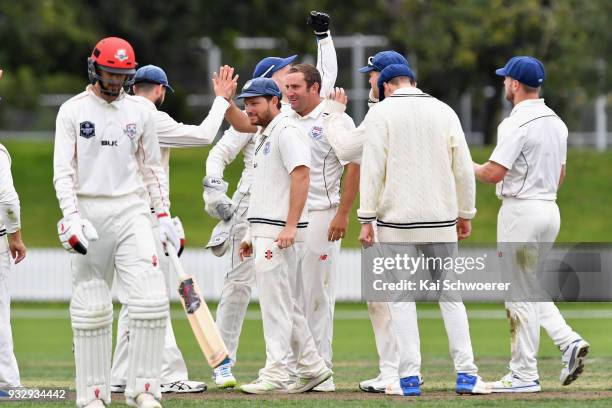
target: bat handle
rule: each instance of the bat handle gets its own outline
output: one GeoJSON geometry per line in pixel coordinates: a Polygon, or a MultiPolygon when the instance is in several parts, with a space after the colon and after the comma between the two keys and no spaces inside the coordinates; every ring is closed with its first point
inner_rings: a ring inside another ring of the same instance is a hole
{"type": "Polygon", "coordinates": [[[188,277],[185,273],[181,263],[178,257],[177,252],[172,243],[168,242],[166,244],[166,249],[174,270],[175,270],[180,280],[188,278],[188,277]]]}

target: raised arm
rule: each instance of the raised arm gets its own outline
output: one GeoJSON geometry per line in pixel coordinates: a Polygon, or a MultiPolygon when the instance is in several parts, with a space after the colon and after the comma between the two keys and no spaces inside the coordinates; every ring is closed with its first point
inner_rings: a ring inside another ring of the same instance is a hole
{"type": "Polygon", "coordinates": [[[343,116],[346,108],[347,98],[342,88],[338,88],[329,94],[331,99],[326,100],[326,113],[328,113],[324,118],[324,124],[328,141],[334,150],[337,156],[341,160],[360,164],[364,145],[366,138],[364,122],[358,128],[346,128],[343,116]]]}

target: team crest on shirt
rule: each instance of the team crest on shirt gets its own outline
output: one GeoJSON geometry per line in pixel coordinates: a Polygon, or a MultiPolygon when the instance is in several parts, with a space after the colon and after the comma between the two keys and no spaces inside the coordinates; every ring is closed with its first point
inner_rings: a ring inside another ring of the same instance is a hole
{"type": "Polygon", "coordinates": [[[270,153],[270,141],[269,141],[265,143],[263,149],[263,154],[266,155],[270,153]]]}
{"type": "Polygon", "coordinates": [[[137,133],[137,125],[134,123],[129,123],[131,124],[127,124],[125,128],[123,130],[124,134],[131,139],[134,139],[137,133]]]}
{"type": "Polygon", "coordinates": [[[85,121],[80,123],[80,136],[86,138],[84,139],[89,139],[93,137],[95,137],[95,124],[90,121],[85,121]]]}
{"type": "Polygon", "coordinates": [[[317,140],[322,137],[323,133],[323,128],[320,126],[315,126],[311,129],[310,134],[310,136],[315,140],[317,140]]]}

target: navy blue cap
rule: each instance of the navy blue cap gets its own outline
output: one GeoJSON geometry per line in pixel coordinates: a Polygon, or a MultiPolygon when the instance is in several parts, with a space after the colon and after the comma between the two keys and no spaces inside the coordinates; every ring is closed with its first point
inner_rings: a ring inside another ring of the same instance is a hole
{"type": "Polygon", "coordinates": [[[281,99],[281,94],[280,90],[274,80],[267,78],[255,78],[246,82],[242,89],[242,93],[236,98],[244,98],[260,96],[276,96],[281,99]]]}
{"type": "Polygon", "coordinates": [[[379,91],[379,101],[381,101],[385,98],[384,93],[384,88],[383,83],[391,80],[396,77],[409,77],[413,81],[415,81],[415,75],[411,69],[407,65],[403,64],[391,64],[382,70],[379,77],[377,82],[379,91]]]}
{"type": "Polygon", "coordinates": [[[540,87],[544,81],[546,76],[544,66],[540,60],[530,56],[515,56],[508,61],[504,67],[496,70],[495,73],[500,76],[508,76],[531,87],[536,88],[540,87]]]}
{"type": "Polygon", "coordinates": [[[388,50],[386,51],[382,51],[368,58],[368,65],[363,67],[358,70],[362,73],[367,73],[371,71],[381,71],[391,64],[403,64],[409,66],[408,60],[403,56],[397,52],[392,50],[388,50]]]}
{"type": "Polygon", "coordinates": [[[143,83],[151,83],[164,85],[168,89],[172,92],[174,92],[173,88],[169,85],[166,73],[163,69],[157,66],[153,65],[147,65],[139,68],[136,72],[134,79],[134,84],[143,83]]]}
{"type": "Polygon", "coordinates": [[[263,59],[257,64],[253,73],[253,78],[265,77],[266,78],[271,78],[274,73],[279,70],[291,63],[299,56],[297,55],[293,55],[286,58],[274,57],[267,57],[263,59]]]}

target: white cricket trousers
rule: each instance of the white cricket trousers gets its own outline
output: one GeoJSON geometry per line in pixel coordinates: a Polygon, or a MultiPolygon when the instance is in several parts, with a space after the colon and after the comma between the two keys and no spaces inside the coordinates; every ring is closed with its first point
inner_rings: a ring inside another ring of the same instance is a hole
{"type": "Polygon", "coordinates": [[[225,278],[224,284],[217,309],[216,316],[216,324],[222,338],[225,343],[228,350],[229,356],[233,364],[237,359],[237,352],[241,331],[255,281],[255,274],[252,257],[241,260],[239,254],[240,244],[242,236],[235,235],[228,239],[231,239],[228,256],[230,259],[230,268],[225,278]]]}
{"type": "Polygon", "coordinates": [[[388,302],[367,302],[368,311],[374,334],[376,347],[379,358],[379,366],[380,378],[391,383],[398,378],[399,357],[396,337],[391,318],[388,302]]]}
{"type": "Polygon", "coordinates": [[[300,244],[303,248],[296,277],[296,299],[305,317],[319,353],[328,368],[332,369],[332,353],[333,321],[335,301],[335,280],[337,274],[341,241],[328,242],[328,231],[330,223],[336,214],[338,208],[331,208],[326,210],[309,211],[309,222],[304,243],[300,244]]]}
{"type": "MultiPolygon", "coordinates": [[[[421,361],[420,346],[420,340],[417,321],[416,303],[412,301],[390,302],[389,307],[393,329],[396,335],[399,358],[398,374],[401,379],[410,376],[420,376],[421,361]]],[[[475,364],[471,342],[467,313],[463,301],[447,298],[441,294],[439,304],[449,343],[449,350],[454,363],[455,372],[459,373],[476,374],[478,369],[475,364]]],[[[426,257],[444,258],[457,256],[457,243],[433,243],[422,245],[402,245],[402,250],[409,250],[410,256],[417,257],[421,252],[426,257]]],[[[440,279],[442,274],[448,277],[453,275],[445,275],[450,271],[430,271],[433,280],[440,279]]]]}
{"type": "MultiPolygon", "coordinates": [[[[107,198],[79,197],[78,207],[81,216],[91,222],[97,231],[99,240],[90,242],[87,255],[76,254],[72,255],[73,293],[82,284],[102,279],[110,290],[116,273],[116,286],[118,299],[123,304],[133,304],[138,307],[139,316],[148,312],[149,306],[165,303],[165,313],[156,313],[160,317],[151,317],[159,329],[139,329],[138,340],[142,346],[134,356],[130,356],[130,361],[140,361],[139,367],[128,367],[126,396],[130,393],[137,395],[142,387],[158,398],[161,394],[159,390],[163,344],[163,332],[167,316],[168,300],[167,294],[163,292],[163,279],[158,268],[159,258],[156,249],[149,215],[150,211],[149,206],[140,196],[134,194],[126,196],[107,198]],[[146,384],[140,384],[140,378],[152,379],[146,384]]],[[[84,355],[85,362],[76,362],[84,371],[83,375],[104,375],[110,383],[110,364],[111,356],[109,347],[107,356],[105,351],[100,350],[98,355],[84,355]],[[91,365],[103,367],[98,370],[109,372],[88,374],[87,370],[93,370],[91,365]]],[[[81,406],[89,402],[90,398],[83,395],[83,390],[79,388],[79,375],[77,369],[77,405],[81,406]]],[[[99,398],[108,403],[110,402],[109,388],[104,387],[99,398]]],[[[139,323],[135,319],[135,328],[139,323]]]]}
{"type": "Polygon", "coordinates": [[[13,350],[12,332],[10,322],[10,295],[8,285],[8,275],[11,271],[11,262],[9,249],[6,235],[0,236],[0,388],[5,387],[16,387],[20,386],[20,377],[16,359],[13,350]]]}
{"type": "MultiPolygon", "coordinates": [[[[514,301],[505,303],[513,326],[514,333],[511,339],[511,358],[509,366],[512,373],[525,381],[530,381],[538,379],[538,375],[536,355],[539,347],[540,333],[540,327],[544,328],[553,341],[562,350],[580,337],[565,321],[558,309],[552,302],[526,302],[514,301]]],[[[520,249],[519,243],[528,243],[553,244],[556,238],[560,227],[560,216],[559,209],[555,201],[513,199],[504,199],[498,214],[497,240],[499,247],[505,250],[509,248],[520,249]],[[514,243],[511,245],[504,245],[504,243],[514,243]]],[[[504,264],[518,276],[534,272],[525,269],[516,262],[516,254],[503,254],[504,264]]],[[[528,285],[535,276],[527,279],[518,281],[528,285]]],[[[525,288],[525,292],[529,293],[529,288],[525,288]]],[[[548,246],[543,244],[540,248],[548,246]]]]}
{"type": "Polygon", "coordinates": [[[266,346],[266,365],[259,372],[259,378],[281,388],[285,388],[290,382],[288,360],[292,352],[297,358],[297,375],[302,378],[309,378],[318,376],[327,371],[326,365],[317,352],[314,341],[291,287],[290,281],[297,272],[298,255],[300,251],[299,244],[280,250],[272,238],[253,237],[254,265],[261,309],[264,335],[266,346]]]}
{"type": "MultiPolygon", "coordinates": [[[[168,316],[164,338],[164,345],[161,374],[161,384],[167,384],[178,381],[184,381],[188,380],[188,371],[181,352],[178,348],[172,326],[170,316],[168,316]]],[[[127,380],[128,362],[129,327],[128,306],[123,302],[118,318],[116,346],[114,351],[112,368],[111,369],[111,385],[125,385],[127,380]]],[[[164,253],[164,249],[160,237],[158,220],[154,213],[150,217],[157,253],[159,256],[159,267],[164,276],[168,290],[168,295],[170,298],[170,290],[178,290],[170,287],[170,275],[176,274],[169,259],[164,253]]]]}

